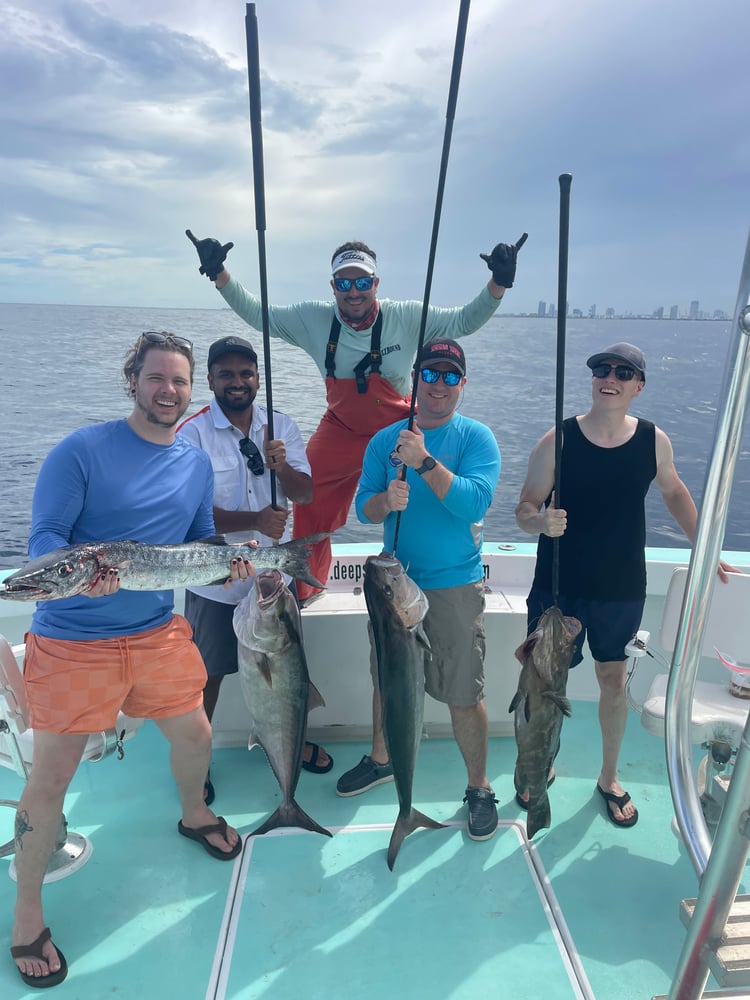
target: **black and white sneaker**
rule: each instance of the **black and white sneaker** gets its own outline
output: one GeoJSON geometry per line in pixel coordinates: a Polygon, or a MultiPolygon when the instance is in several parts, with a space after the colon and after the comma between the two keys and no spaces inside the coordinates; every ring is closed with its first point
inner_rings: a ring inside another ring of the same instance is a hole
{"type": "Polygon", "coordinates": [[[336,789],[337,794],[344,797],[359,794],[377,785],[395,780],[391,763],[379,764],[368,755],[364,755],[360,762],[353,768],[341,775],[337,782],[336,789]]]}

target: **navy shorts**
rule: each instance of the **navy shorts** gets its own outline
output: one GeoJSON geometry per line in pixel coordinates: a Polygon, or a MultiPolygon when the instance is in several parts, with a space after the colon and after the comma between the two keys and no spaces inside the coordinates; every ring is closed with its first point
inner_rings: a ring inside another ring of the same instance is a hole
{"type": "MultiPolygon", "coordinates": [[[[582,628],[577,639],[571,667],[577,666],[584,659],[581,650],[586,637],[592,657],[598,662],[617,662],[629,659],[624,648],[639,629],[646,599],[634,601],[606,601],[578,598],[567,598],[563,595],[558,595],[558,606],[564,615],[575,617],[581,622],[582,628]]],[[[528,614],[527,625],[529,634],[534,630],[543,611],[554,604],[552,592],[533,587],[527,599],[528,614]]]]}
{"type": "Polygon", "coordinates": [[[201,654],[209,677],[219,677],[238,672],[238,662],[237,641],[232,622],[236,605],[214,601],[186,590],[185,595],[185,615],[193,630],[193,639],[201,654]]]}

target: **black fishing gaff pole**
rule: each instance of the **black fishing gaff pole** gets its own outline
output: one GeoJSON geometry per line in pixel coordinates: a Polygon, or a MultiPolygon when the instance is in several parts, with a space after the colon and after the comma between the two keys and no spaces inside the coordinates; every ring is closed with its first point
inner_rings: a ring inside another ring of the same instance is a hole
{"type": "MultiPolygon", "coordinates": [[[[436,200],[420,324],[416,357],[418,359],[423,348],[440,220],[445,183],[463,56],[469,12],[470,0],[461,0],[458,21],[446,114],[446,120],[436,200]]],[[[418,382],[418,373],[413,382],[408,425],[409,430],[413,428],[418,382]]],[[[393,549],[395,555],[398,538],[401,512],[398,512],[395,527],[393,549]]],[[[406,466],[401,469],[401,478],[405,480],[406,466]]]]}
{"type": "MultiPolygon", "coordinates": [[[[265,233],[266,226],[265,209],[263,148],[261,117],[261,99],[258,30],[254,3],[247,3],[245,20],[253,169],[255,214],[258,243],[264,367],[265,377],[268,440],[274,438],[271,370],[265,233]]],[[[270,468],[271,507],[276,507],[276,472],[270,468]]]]}
{"type": "MultiPolygon", "coordinates": [[[[559,507],[560,495],[564,378],[567,301],[567,287],[569,224],[570,194],[572,175],[568,173],[559,175],[560,202],[558,273],[557,337],[555,435],[554,505],[559,507]]],[[[554,537],[553,541],[552,564],[552,589],[554,604],[557,605],[559,590],[559,537],[554,537]]]]}

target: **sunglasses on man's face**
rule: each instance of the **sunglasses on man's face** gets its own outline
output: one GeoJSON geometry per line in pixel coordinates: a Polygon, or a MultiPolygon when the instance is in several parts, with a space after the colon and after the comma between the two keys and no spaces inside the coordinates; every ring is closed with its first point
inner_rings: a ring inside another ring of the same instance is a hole
{"type": "Polygon", "coordinates": [[[452,387],[456,386],[460,383],[462,376],[454,370],[441,371],[429,368],[421,368],[420,373],[423,382],[430,384],[434,384],[438,382],[441,377],[445,385],[452,387]]]}
{"type": "Polygon", "coordinates": [[[264,460],[259,450],[253,441],[247,437],[239,440],[239,450],[246,459],[248,467],[254,476],[261,476],[264,472],[264,460]]]}
{"type": "Polygon", "coordinates": [[[625,382],[630,381],[635,377],[636,371],[633,367],[622,364],[615,365],[607,363],[602,363],[595,366],[591,369],[593,376],[599,379],[603,379],[608,377],[613,369],[617,380],[625,382]]]}
{"type": "Polygon", "coordinates": [[[340,292],[346,292],[350,291],[353,284],[358,291],[362,292],[370,290],[373,286],[374,280],[374,276],[363,276],[355,279],[343,278],[334,277],[333,282],[336,290],[340,292]]]}
{"type": "Polygon", "coordinates": [[[141,334],[139,348],[143,343],[156,344],[165,344],[170,343],[180,348],[192,350],[193,344],[191,340],[169,333],[151,331],[147,331],[141,334]]]}

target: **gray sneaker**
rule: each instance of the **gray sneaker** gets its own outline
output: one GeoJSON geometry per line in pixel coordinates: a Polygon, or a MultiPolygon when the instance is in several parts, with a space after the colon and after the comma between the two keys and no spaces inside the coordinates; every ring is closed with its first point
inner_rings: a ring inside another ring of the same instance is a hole
{"type": "Polygon", "coordinates": [[[487,840],[493,836],[498,826],[498,816],[496,806],[497,801],[492,790],[480,787],[473,787],[469,786],[466,790],[463,802],[468,802],[469,809],[468,828],[468,834],[471,839],[478,840],[487,840]]]}
{"type": "Polygon", "coordinates": [[[391,763],[379,764],[368,755],[364,755],[359,763],[353,768],[341,775],[337,782],[336,791],[340,796],[351,796],[362,793],[377,785],[395,780],[391,763]]]}

